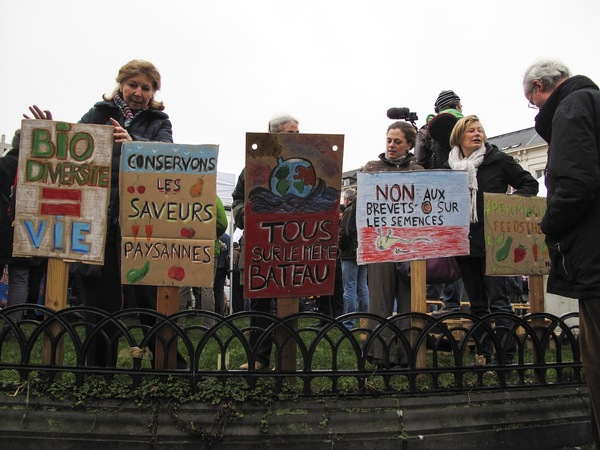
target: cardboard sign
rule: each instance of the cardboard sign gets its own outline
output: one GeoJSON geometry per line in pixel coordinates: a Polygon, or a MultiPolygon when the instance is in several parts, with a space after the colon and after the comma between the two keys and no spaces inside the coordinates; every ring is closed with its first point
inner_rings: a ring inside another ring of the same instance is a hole
{"type": "Polygon", "coordinates": [[[484,193],[484,200],[486,259],[486,274],[491,275],[543,275],[549,273],[550,263],[548,250],[545,241],[545,237],[540,228],[540,222],[546,211],[546,199],[542,197],[534,197],[515,195],[484,193]]]}
{"type": "Polygon", "coordinates": [[[357,186],[357,198],[355,202],[359,245],[357,253],[357,264],[401,261],[446,256],[453,256],[469,254],[469,207],[468,174],[462,171],[442,170],[429,171],[382,172],[376,173],[358,173],[357,186]]]}
{"type": "Polygon", "coordinates": [[[264,298],[315,295],[328,295],[333,293],[337,252],[341,177],[344,139],[342,135],[331,135],[248,133],[246,139],[244,262],[245,266],[244,295],[248,298],[264,298]]]}
{"type": "Polygon", "coordinates": [[[113,144],[113,127],[104,125],[75,124],[43,120],[23,120],[21,127],[13,256],[39,256],[103,264],[107,214],[110,191],[111,159],[113,144]]]}
{"type": "Polygon", "coordinates": [[[212,287],[217,214],[216,199],[216,181],[218,145],[189,145],[149,142],[128,142],[123,145],[120,178],[120,222],[122,237],[122,252],[121,275],[122,283],[163,286],[185,286],[212,287]]]}

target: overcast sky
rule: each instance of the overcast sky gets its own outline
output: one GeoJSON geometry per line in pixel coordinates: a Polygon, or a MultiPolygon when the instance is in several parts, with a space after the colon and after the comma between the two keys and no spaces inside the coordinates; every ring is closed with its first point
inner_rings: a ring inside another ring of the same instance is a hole
{"type": "Polygon", "coordinates": [[[384,151],[385,131],[390,122],[385,113],[389,107],[408,107],[418,115],[421,127],[440,90],[453,89],[462,99],[464,113],[479,115],[489,137],[527,128],[534,125],[535,111],[528,109],[522,90],[522,75],[527,66],[539,58],[553,57],[564,61],[575,74],[584,74],[600,83],[599,33],[600,2],[596,0],[497,1],[397,0],[370,1],[286,0],[190,0],[162,1],[0,0],[0,51],[3,66],[0,75],[0,131],[10,141],[30,103],[52,110],[55,120],[75,122],[106,92],[113,90],[118,69],[130,59],[141,58],[153,62],[161,72],[163,88],[158,94],[172,120],[175,142],[185,144],[220,144],[219,171],[238,174],[244,165],[245,132],[264,132],[270,117],[287,111],[299,119],[302,133],[345,134],[344,171],[358,168],[384,151]]]}

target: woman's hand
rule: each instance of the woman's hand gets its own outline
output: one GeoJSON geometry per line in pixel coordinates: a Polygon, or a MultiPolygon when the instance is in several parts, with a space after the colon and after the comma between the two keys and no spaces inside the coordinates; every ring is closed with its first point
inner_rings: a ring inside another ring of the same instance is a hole
{"type": "Polygon", "coordinates": [[[114,141],[117,143],[122,143],[127,141],[131,141],[133,140],[131,136],[129,135],[128,131],[121,127],[121,126],[118,121],[112,118],[109,119],[114,127],[114,141]]]}
{"type": "MultiPolygon", "coordinates": [[[[52,113],[48,110],[42,110],[36,105],[34,105],[29,107],[29,109],[33,115],[34,119],[49,120],[53,120],[52,115],[52,113]]],[[[25,114],[22,115],[26,119],[32,119],[32,118],[25,114]]]]}

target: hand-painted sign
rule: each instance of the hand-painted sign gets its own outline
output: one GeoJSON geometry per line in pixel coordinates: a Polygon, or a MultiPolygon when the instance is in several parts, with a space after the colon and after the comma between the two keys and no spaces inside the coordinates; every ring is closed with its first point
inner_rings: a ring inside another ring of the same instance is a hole
{"type": "Polygon", "coordinates": [[[545,243],[545,237],[540,228],[540,222],[546,210],[546,199],[542,197],[532,197],[516,195],[484,193],[484,200],[486,259],[486,273],[490,275],[541,275],[549,273],[550,263],[548,250],[545,243]]]}
{"type": "Polygon", "coordinates": [[[421,171],[358,173],[357,186],[357,198],[355,202],[359,245],[357,252],[357,260],[359,264],[382,262],[403,261],[436,257],[464,255],[469,253],[468,233],[469,229],[469,211],[468,176],[466,172],[446,170],[421,171]]]}
{"type": "Polygon", "coordinates": [[[103,264],[107,213],[110,190],[111,157],[112,153],[113,127],[102,125],[76,124],[43,120],[22,120],[21,131],[13,256],[41,256],[103,264]]]}
{"type": "Polygon", "coordinates": [[[317,295],[328,295],[333,293],[337,252],[341,176],[344,139],[342,135],[331,135],[248,133],[247,138],[245,181],[245,202],[244,259],[245,267],[244,294],[247,298],[263,298],[317,295]]]}
{"type": "Polygon", "coordinates": [[[121,276],[123,284],[211,287],[213,282],[214,248],[217,215],[216,198],[216,182],[218,145],[186,145],[150,142],[128,142],[123,145],[122,151],[120,181],[120,222],[122,238],[122,253],[121,276]]]}

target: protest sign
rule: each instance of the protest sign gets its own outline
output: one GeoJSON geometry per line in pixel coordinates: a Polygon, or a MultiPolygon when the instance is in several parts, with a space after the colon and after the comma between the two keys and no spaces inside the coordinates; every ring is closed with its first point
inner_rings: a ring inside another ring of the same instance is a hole
{"type": "Polygon", "coordinates": [[[122,237],[122,251],[121,276],[123,284],[135,284],[165,286],[185,286],[212,287],[217,214],[216,199],[216,182],[218,145],[187,145],[151,142],[128,142],[123,145],[122,151],[120,181],[120,221],[122,237]]]}
{"type": "Polygon", "coordinates": [[[542,197],[535,197],[515,195],[484,193],[484,201],[486,260],[486,274],[491,275],[543,275],[549,273],[550,263],[548,250],[545,241],[545,237],[540,228],[540,222],[546,210],[546,199],[542,197]]]}
{"type": "Polygon", "coordinates": [[[111,159],[113,142],[113,127],[104,125],[76,124],[44,120],[22,120],[19,156],[13,256],[36,256],[103,264],[107,213],[110,188],[111,159]]]}
{"type": "Polygon", "coordinates": [[[464,255],[469,253],[469,199],[467,173],[462,171],[437,170],[433,171],[419,171],[358,173],[356,211],[359,244],[356,258],[359,264],[385,262],[403,261],[448,256],[464,255]]]}
{"type": "Polygon", "coordinates": [[[248,298],[265,298],[313,295],[328,295],[333,293],[337,252],[342,159],[343,155],[343,136],[282,133],[248,133],[246,143],[244,257],[245,270],[244,295],[248,298]]]}

